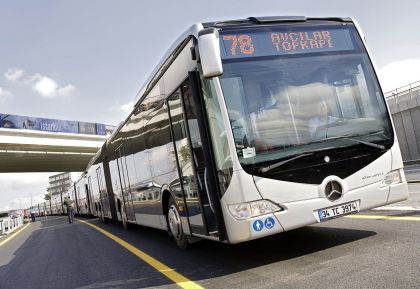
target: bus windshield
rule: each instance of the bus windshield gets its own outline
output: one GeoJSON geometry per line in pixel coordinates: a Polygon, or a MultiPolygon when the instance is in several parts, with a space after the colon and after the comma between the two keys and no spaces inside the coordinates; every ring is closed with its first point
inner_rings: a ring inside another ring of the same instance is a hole
{"type": "Polygon", "coordinates": [[[227,107],[239,159],[242,165],[251,165],[283,159],[312,151],[349,146],[366,142],[388,148],[392,145],[393,136],[390,122],[382,94],[369,58],[357,32],[352,25],[332,25],[316,26],[300,25],[298,26],[282,26],[262,27],[221,31],[220,39],[224,71],[220,80],[227,107]]]}

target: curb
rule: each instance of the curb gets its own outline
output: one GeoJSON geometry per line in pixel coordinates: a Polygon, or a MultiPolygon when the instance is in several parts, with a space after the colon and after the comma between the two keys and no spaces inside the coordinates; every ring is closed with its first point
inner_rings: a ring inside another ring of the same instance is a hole
{"type": "Polygon", "coordinates": [[[406,206],[388,206],[390,207],[386,206],[384,207],[380,207],[372,209],[370,210],[381,211],[420,211],[420,207],[406,206]]]}

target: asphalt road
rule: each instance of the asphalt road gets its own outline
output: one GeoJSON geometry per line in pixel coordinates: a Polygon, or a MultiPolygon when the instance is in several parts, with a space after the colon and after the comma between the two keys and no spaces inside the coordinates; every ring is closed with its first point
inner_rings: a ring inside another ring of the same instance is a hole
{"type": "MultiPolygon", "coordinates": [[[[369,215],[414,216],[411,220],[387,220],[341,218],[328,222],[306,227],[263,239],[236,245],[229,245],[206,241],[197,243],[191,251],[180,251],[164,232],[139,226],[130,231],[124,231],[119,224],[102,224],[97,220],[89,221],[150,255],[204,288],[392,288],[420,288],[420,211],[370,211],[369,215]]],[[[179,288],[176,284],[154,268],[102,233],[83,223],[68,224],[63,216],[46,219],[41,219],[21,232],[11,241],[0,247],[0,288],[31,288],[179,288]]],[[[420,184],[409,185],[413,196],[420,193],[420,184]]]]}
{"type": "Polygon", "coordinates": [[[409,181],[420,181],[420,165],[414,165],[410,166],[406,166],[404,169],[406,175],[406,179],[409,181]]]}

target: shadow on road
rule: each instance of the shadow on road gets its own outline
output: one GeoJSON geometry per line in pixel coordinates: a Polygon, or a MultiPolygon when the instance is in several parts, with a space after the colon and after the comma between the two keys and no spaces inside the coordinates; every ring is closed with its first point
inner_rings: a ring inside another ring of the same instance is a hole
{"type": "Polygon", "coordinates": [[[6,264],[0,267],[0,289],[16,288],[27,289],[94,288],[152,288],[174,286],[172,282],[151,267],[143,263],[136,257],[106,237],[92,231],[90,227],[80,223],[68,224],[66,217],[53,217],[46,219],[38,219],[29,229],[29,233],[24,241],[20,240],[16,246],[4,249],[14,250],[11,252],[0,252],[0,256],[4,253],[13,254],[13,258],[6,264]]]}
{"type": "MultiPolygon", "coordinates": [[[[38,226],[15,253],[13,260],[8,264],[0,268],[0,280],[7,280],[0,284],[0,288],[75,288],[79,287],[92,288],[173,288],[174,284],[160,273],[105,236],[88,226],[79,222],[68,224],[66,217],[53,217],[46,220],[38,219],[38,226]]],[[[194,281],[200,281],[224,276],[279,262],[289,262],[303,256],[312,254],[376,235],[373,231],[336,228],[322,226],[310,226],[257,240],[235,245],[207,241],[197,242],[191,250],[185,251],[178,249],[173,241],[162,231],[136,225],[129,231],[124,231],[119,223],[102,224],[94,218],[89,221],[123,239],[194,281]]]]}
{"type": "Polygon", "coordinates": [[[410,217],[412,216],[417,217],[415,216],[419,217],[420,217],[420,211],[402,211],[400,212],[394,212],[390,215],[388,216],[403,217],[405,216],[410,217]]]}
{"type": "Polygon", "coordinates": [[[202,280],[227,275],[278,262],[286,261],[356,241],[376,235],[374,231],[348,229],[326,227],[310,226],[248,242],[234,245],[214,242],[205,240],[194,244],[193,248],[187,251],[183,251],[177,248],[174,242],[169,239],[166,232],[140,226],[136,226],[128,232],[123,230],[119,224],[108,224],[104,225],[94,220],[95,224],[111,232],[127,241],[193,280],[202,280]]]}

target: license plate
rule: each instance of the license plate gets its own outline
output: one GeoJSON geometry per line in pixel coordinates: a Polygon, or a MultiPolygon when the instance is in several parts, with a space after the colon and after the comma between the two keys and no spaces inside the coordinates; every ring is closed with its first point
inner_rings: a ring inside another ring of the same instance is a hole
{"type": "Polygon", "coordinates": [[[331,207],[320,209],[318,211],[319,221],[323,221],[341,216],[357,212],[359,211],[359,201],[352,201],[354,202],[350,202],[331,207]]]}

